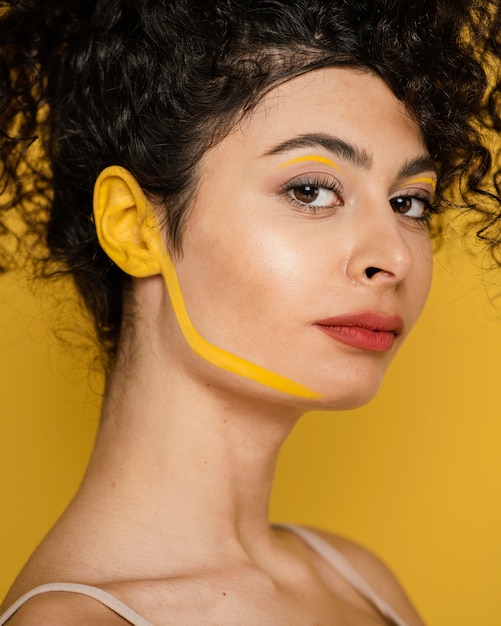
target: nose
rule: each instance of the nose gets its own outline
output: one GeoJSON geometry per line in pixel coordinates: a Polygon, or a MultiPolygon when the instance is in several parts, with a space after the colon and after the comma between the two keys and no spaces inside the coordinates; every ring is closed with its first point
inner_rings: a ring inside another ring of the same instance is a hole
{"type": "Polygon", "coordinates": [[[416,237],[414,230],[417,226],[406,226],[393,212],[386,202],[387,211],[366,209],[357,212],[356,222],[353,230],[354,235],[351,241],[351,246],[345,268],[347,277],[353,281],[366,284],[397,285],[404,281],[409,274],[414,262],[414,251],[410,244],[410,237],[416,237]]]}

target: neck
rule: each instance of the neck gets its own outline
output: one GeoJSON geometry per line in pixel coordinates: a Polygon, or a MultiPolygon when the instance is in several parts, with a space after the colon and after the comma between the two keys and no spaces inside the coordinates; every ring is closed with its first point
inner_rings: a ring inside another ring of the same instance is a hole
{"type": "MultiPolygon", "coordinates": [[[[211,386],[199,384],[178,371],[166,373],[154,358],[130,361],[120,360],[110,380],[99,433],[86,477],[73,506],[78,515],[92,511],[98,512],[100,524],[117,525],[108,536],[115,536],[118,542],[141,546],[140,558],[151,576],[152,555],[166,554],[170,563],[182,563],[188,569],[232,555],[249,556],[255,546],[269,542],[268,508],[275,466],[281,445],[302,412],[297,409],[285,408],[270,402],[258,401],[211,386]]],[[[142,575],[140,563],[136,575],[142,575]]]]}

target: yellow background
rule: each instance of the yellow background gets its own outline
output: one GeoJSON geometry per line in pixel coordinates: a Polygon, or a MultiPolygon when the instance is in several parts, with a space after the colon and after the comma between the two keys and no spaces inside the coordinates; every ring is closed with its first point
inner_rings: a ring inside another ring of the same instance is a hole
{"type": "MultiPolygon", "coordinates": [[[[501,396],[501,305],[496,309],[496,297],[501,295],[501,272],[481,273],[482,256],[470,260],[457,243],[447,243],[437,254],[434,284],[427,311],[392,366],[379,396],[368,406],[352,412],[308,414],[294,431],[282,455],[271,510],[272,518],[328,528],[362,542],[384,558],[398,574],[429,625],[498,626],[501,622],[501,410],[498,403],[501,396]]],[[[99,382],[87,373],[85,354],[59,346],[50,327],[69,332],[74,324],[72,308],[56,308],[48,290],[35,301],[17,276],[0,277],[0,342],[1,418],[0,458],[1,494],[0,537],[0,595],[4,594],[17,571],[74,492],[84,469],[97,423],[99,382]]]]}

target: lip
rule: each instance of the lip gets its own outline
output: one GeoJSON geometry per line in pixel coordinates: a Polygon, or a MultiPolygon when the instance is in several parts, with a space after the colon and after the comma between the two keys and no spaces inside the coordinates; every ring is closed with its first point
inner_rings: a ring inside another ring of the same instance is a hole
{"type": "Polygon", "coordinates": [[[324,333],[341,343],[363,350],[374,352],[386,352],[392,348],[395,340],[403,331],[403,319],[397,314],[385,314],[373,311],[361,312],[343,315],[319,321],[314,324],[324,333]]]}

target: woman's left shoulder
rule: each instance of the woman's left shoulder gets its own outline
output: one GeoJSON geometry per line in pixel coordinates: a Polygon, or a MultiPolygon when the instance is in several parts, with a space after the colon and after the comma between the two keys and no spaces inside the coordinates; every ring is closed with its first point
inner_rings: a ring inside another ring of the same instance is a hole
{"type": "Polygon", "coordinates": [[[402,585],[389,567],[374,553],[360,544],[345,537],[315,528],[310,529],[332,546],[345,558],[372,589],[383,601],[394,609],[406,622],[410,626],[423,626],[423,623],[402,585]]]}

